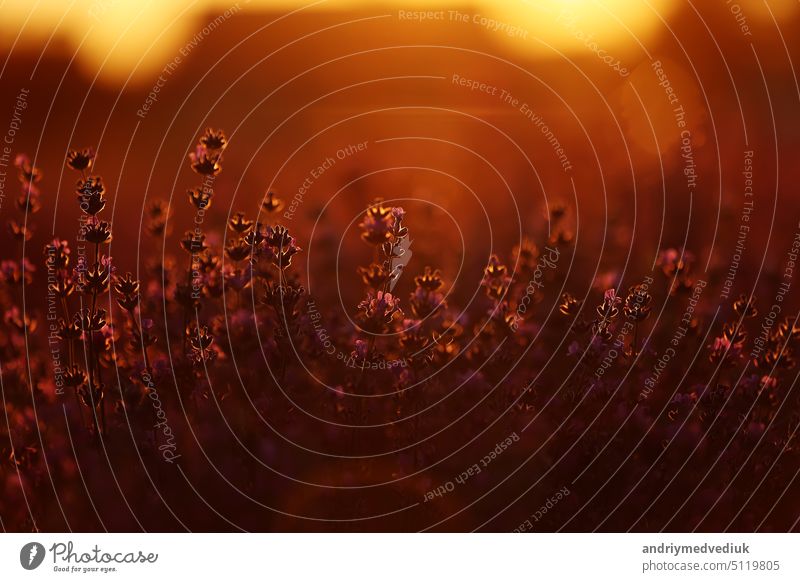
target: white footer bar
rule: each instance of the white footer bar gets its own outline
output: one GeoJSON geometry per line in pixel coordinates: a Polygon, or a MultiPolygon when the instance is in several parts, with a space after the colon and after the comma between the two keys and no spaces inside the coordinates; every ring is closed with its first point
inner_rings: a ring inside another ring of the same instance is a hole
{"type": "Polygon", "coordinates": [[[800,536],[787,534],[397,534],[1,534],[0,539],[0,580],[99,580],[120,581],[165,580],[178,575],[188,581],[289,580],[334,582],[451,580],[455,581],[576,580],[682,580],[701,581],[800,580],[800,536]]]}

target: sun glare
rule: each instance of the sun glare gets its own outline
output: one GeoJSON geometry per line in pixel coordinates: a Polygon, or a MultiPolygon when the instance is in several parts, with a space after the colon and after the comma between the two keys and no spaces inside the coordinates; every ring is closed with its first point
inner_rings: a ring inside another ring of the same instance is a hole
{"type": "MultiPolygon", "coordinates": [[[[79,66],[92,75],[99,72],[100,81],[117,83],[131,77],[134,82],[144,77],[149,79],[176,50],[198,18],[218,12],[245,13],[260,10],[289,10],[301,8],[304,4],[295,0],[257,0],[234,2],[219,0],[201,0],[188,5],[164,2],[145,2],[126,0],[84,0],[71,4],[50,2],[32,5],[26,0],[12,0],[4,5],[5,17],[0,23],[0,44],[7,47],[16,42],[18,49],[40,45],[52,36],[65,40],[77,54],[79,66]],[[22,30],[18,40],[12,30],[22,30]]],[[[473,2],[443,2],[439,0],[387,0],[379,4],[362,0],[329,0],[306,10],[368,9],[387,12],[396,18],[399,10],[426,10],[443,12],[444,21],[436,24],[461,25],[465,36],[490,32],[496,34],[497,39],[523,54],[556,57],[589,48],[595,43],[616,56],[635,49],[663,26],[675,0],[488,0],[473,2]]]]}

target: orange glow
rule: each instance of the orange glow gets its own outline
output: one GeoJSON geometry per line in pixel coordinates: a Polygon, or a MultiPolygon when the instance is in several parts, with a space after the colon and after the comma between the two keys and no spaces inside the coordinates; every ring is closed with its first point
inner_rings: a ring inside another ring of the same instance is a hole
{"type": "Polygon", "coordinates": [[[435,15],[422,25],[462,27],[464,37],[489,32],[494,33],[499,41],[524,55],[536,54],[546,56],[584,52],[596,42],[610,58],[622,58],[626,51],[635,50],[660,28],[674,5],[674,0],[534,0],[486,0],[470,3],[423,0],[387,0],[379,4],[362,0],[329,0],[310,5],[296,0],[200,0],[188,5],[175,2],[146,2],[127,0],[83,0],[72,3],[32,3],[26,0],[12,0],[4,4],[4,17],[0,22],[0,47],[7,49],[16,43],[15,48],[42,47],[52,38],[66,42],[77,55],[79,65],[93,77],[98,72],[102,81],[118,83],[132,76],[133,81],[149,78],[173,57],[184,41],[206,26],[220,26],[229,17],[256,11],[276,12],[332,10],[369,10],[377,14],[385,13],[400,22],[400,11],[431,11],[435,15]]]}

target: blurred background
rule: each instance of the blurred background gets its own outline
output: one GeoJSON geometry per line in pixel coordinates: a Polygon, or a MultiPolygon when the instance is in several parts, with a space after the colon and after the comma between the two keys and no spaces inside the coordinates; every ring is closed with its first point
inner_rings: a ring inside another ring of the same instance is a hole
{"type": "Polygon", "coordinates": [[[543,229],[547,201],[566,201],[573,209],[578,238],[576,259],[594,265],[617,261],[612,249],[638,248],[636,267],[650,267],[659,247],[688,245],[704,264],[728,261],[736,229],[717,228],[718,220],[741,213],[743,152],[752,149],[757,186],[755,221],[762,227],[747,241],[758,259],[793,221],[792,213],[774,212],[777,204],[792,205],[797,178],[798,86],[792,63],[798,59],[798,3],[793,1],[692,3],[677,0],[430,2],[324,1],[310,4],[264,1],[170,3],[100,0],[56,3],[5,2],[0,27],[1,72],[0,119],[11,119],[19,91],[30,90],[12,150],[27,152],[46,173],[42,189],[55,203],[46,207],[57,229],[78,216],[71,194],[73,179],[64,173],[62,161],[69,147],[96,147],[96,170],[105,176],[113,195],[116,232],[138,241],[138,220],[127,220],[153,198],[171,199],[176,234],[191,222],[183,194],[194,183],[185,158],[206,125],[224,129],[231,138],[214,213],[222,220],[232,209],[254,214],[267,188],[291,202],[312,171],[346,145],[367,142],[363,151],[339,159],[304,191],[290,222],[315,261],[337,244],[346,224],[355,233],[357,213],[374,197],[416,199],[402,203],[419,221],[413,243],[420,262],[433,254],[448,271],[458,269],[464,244],[474,252],[474,265],[483,264],[490,249],[509,250],[521,234],[543,229]],[[697,181],[689,188],[681,154],[682,136],[687,136],[697,181]],[[679,127],[674,108],[683,106],[685,126],[679,127]],[[456,252],[440,254],[442,235],[456,252]],[[475,88],[453,82],[454,75],[479,85],[475,88]]]}

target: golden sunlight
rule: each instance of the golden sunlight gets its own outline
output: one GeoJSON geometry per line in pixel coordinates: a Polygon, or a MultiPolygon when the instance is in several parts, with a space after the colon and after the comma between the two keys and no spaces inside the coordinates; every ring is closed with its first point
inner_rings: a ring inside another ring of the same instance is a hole
{"type": "Polygon", "coordinates": [[[662,28],[675,0],[483,0],[471,3],[435,0],[386,0],[379,4],[362,0],[331,0],[308,4],[293,0],[199,0],[190,4],[171,2],[144,2],[137,0],[82,0],[72,3],[50,2],[33,4],[26,0],[11,0],[4,4],[4,17],[0,22],[0,46],[4,49],[40,49],[54,42],[66,43],[81,68],[101,81],[114,84],[147,79],[176,53],[184,39],[192,37],[194,28],[218,25],[228,18],[258,11],[278,12],[353,9],[385,13],[400,22],[402,14],[416,13],[421,24],[450,25],[466,37],[489,32],[520,53],[556,58],[578,51],[602,50],[601,58],[616,59],[646,43],[649,37],[662,28]]]}

